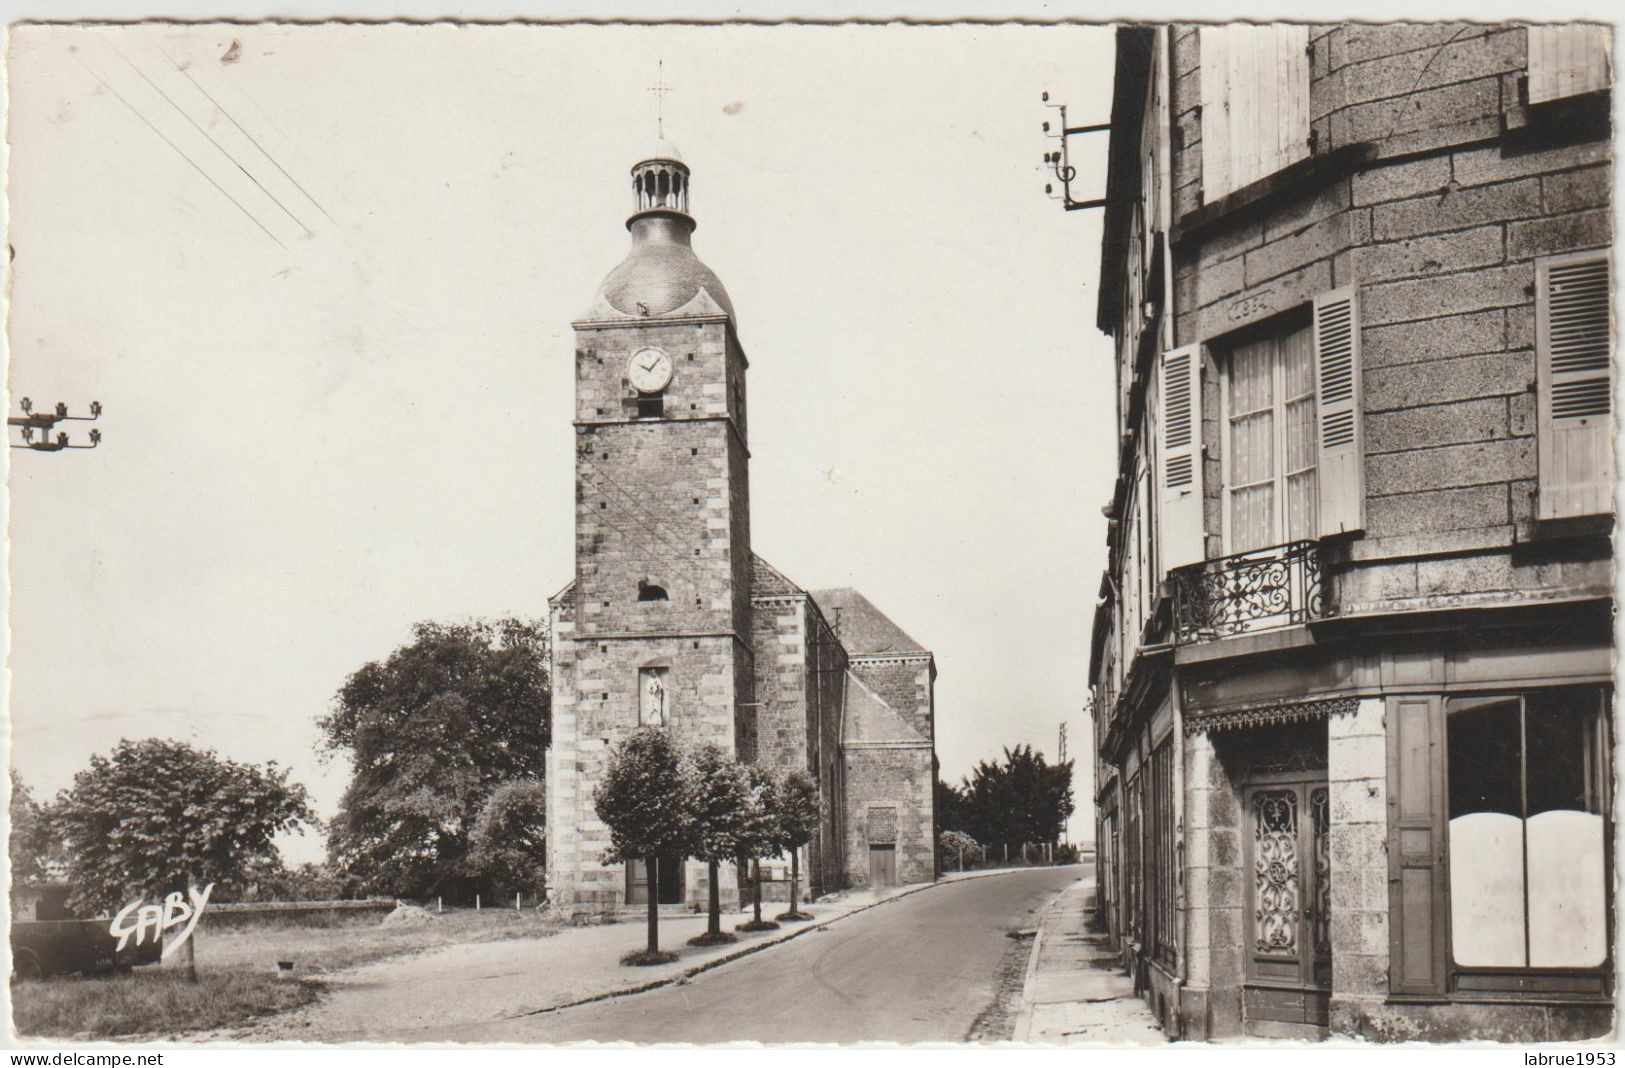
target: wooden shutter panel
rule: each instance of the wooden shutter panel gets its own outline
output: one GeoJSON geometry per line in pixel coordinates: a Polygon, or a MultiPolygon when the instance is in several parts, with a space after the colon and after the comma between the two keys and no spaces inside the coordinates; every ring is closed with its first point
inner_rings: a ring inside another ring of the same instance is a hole
{"type": "Polygon", "coordinates": [[[1547,519],[1610,513],[1614,476],[1609,268],[1606,252],[1544,258],[1537,261],[1538,491],[1537,517],[1547,519]]]}
{"type": "Polygon", "coordinates": [[[1610,62],[1611,36],[1608,28],[1599,25],[1567,24],[1563,25],[1537,25],[1528,27],[1528,102],[1532,105],[1608,89],[1612,83],[1610,62]]]}
{"type": "Polygon", "coordinates": [[[1308,156],[1309,126],[1308,26],[1260,26],[1236,25],[1201,28],[1199,42],[1202,118],[1202,185],[1204,202],[1209,203],[1308,156]]]}
{"type": "Polygon", "coordinates": [[[1160,434],[1157,462],[1157,486],[1160,505],[1158,523],[1161,570],[1166,571],[1205,560],[1204,503],[1201,440],[1201,347],[1194,345],[1163,352],[1161,363],[1158,416],[1154,423],[1160,434]]]}
{"type": "Polygon", "coordinates": [[[1444,810],[1443,721],[1440,697],[1390,697],[1386,712],[1389,766],[1390,985],[1393,993],[1442,993],[1445,975],[1444,810]]]}
{"type": "Polygon", "coordinates": [[[1322,536],[1361,530],[1364,525],[1364,458],[1358,289],[1350,287],[1319,294],[1314,301],[1313,335],[1316,384],[1320,532],[1322,536]]]}
{"type": "Polygon", "coordinates": [[[1204,202],[1211,203],[1231,191],[1229,172],[1230,148],[1229,125],[1229,27],[1202,27],[1199,31],[1199,62],[1201,117],[1201,142],[1202,192],[1204,202]]]}

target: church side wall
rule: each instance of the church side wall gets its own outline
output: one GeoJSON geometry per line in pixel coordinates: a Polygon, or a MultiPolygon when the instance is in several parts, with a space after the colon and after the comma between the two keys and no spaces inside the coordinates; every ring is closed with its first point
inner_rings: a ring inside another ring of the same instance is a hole
{"type": "Polygon", "coordinates": [[[848,658],[827,621],[809,597],[802,605],[804,633],[810,635],[804,680],[807,715],[804,727],[809,748],[807,768],[819,785],[822,802],[822,826],[809,851],[813,895],[833,892],[849,885],[844,860],[845,811],[841,759],[841,743],[848,658]]]}
{"type": "Polygon", "coordinates": [[[846,802],[846,856],[849,881],[854,886],[870,886],[870,858],[872,845],[894,845],[897,884],[932,882],[935,876],[932,755],[930,746],[898,746],[879,744],[849,743],[844,747],[846,802]]]}
{"type": "Polygon", "coordinates": [[[933,738],[933,688],[931,661],[927,655],[902,657],[857,657],[852,660],[852,670],[876,694],[926,738],[933,738]]]}
{"type": "Polygon", "coordinates": [[[808,692],[803,683],[809,669],[803,606],[806,597],[799,596],[759,597],[753,601],[753,632],[755,651],[755,685],[758,704],[757,725],[757,763],[777,771],[794,767],[809,768],[807,748],[808,692]]]}

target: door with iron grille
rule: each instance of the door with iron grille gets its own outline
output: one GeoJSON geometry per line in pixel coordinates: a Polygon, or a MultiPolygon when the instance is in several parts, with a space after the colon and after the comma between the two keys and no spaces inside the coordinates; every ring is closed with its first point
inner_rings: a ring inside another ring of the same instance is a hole
{"type": "Polygon", "coordinates": [[[1269,781],[1255,782],[1245,790],[1244,838],[1247,856],[1244,878],[1249,892],[1244,937],[1247,964],[1245,1002],[1247,1019],[1326,1025],[1331,976],[1330,903],[1329,792],[1324,778],[1288,780],[1273,776],[1269,781]]]}

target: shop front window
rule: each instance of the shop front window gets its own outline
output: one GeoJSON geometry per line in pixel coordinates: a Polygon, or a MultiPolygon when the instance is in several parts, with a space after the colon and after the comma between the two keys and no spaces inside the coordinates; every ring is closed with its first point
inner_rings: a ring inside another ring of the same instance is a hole
{"type": "Polygon", "coordinates": [[[1448,703],[1447,738],[1449,805],[1450,924],[1452,953],[1456,966],[1475,968],[1588,968],[1604,964],[1607,954],[1605,789],[1606,747],[1602,692],[1590,688],[1553,690],[1520,695],[1452,698],[1448,703]]]}

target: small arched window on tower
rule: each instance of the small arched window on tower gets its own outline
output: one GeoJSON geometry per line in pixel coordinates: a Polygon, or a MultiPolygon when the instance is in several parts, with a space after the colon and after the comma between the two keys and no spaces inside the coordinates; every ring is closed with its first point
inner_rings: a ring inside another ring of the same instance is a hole
{"type": "Polygon", "coordinates": [[[658,173],[658,190],[659,204],[663,207],[668,206],[668,197],[670,193],[670,179],[668,174],[664,169],[658,173]]]}
{"type": "Polygon", "coordinates": [[[638,584],[638,601],[643,602],[664,601],[668,600],[667,590],[662,586],[651,582],[646,579],[639,579],[638,584]]]}

